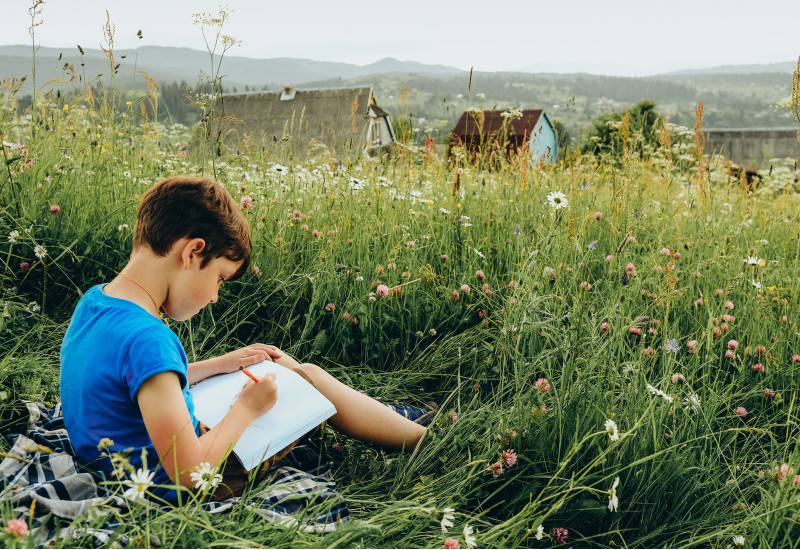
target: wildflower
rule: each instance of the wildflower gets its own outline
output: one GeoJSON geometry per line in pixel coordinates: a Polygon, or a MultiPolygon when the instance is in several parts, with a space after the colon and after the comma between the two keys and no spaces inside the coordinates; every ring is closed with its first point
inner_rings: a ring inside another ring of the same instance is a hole
{"type": "Polygon", "coordinates": [[[542,540],[544,535],[544,528],[542,524],[537,527],[537,531],[535,536],[536,540],[542,540]]]}
{"type": "Polygon", "coordinates": [[[253,200],[249,195],[244,195],[241,199],[240,203],[240,207],[243,209],[248,209],[252,208],[252,204],[253,200]]]}
{"type": "Polygon", "coordinates": [[[15,538],[23,537],[27,535],[29,531],[27,522],[22,519],[15,519],[8,520],[5,532],[15,538]]]}
{"type": "Polygon", "coordinates": [[[681,380],[685,380],[685,378],[683,374],[679,373],[673,373],[671,377],[671,380],[673,384],[675,384],[679,381],[681,380]]]}
{"type": "Polygon", "coordinates": [[[488,468],[494,476],[502,475],[504,472],[502,463],[498,461],[498,462],[491,464],[488,465],[488,468]]]}
{"type": "Polygon", "coordinates": [[[781,324],[786,325],[788,321],[788,320],[787,316],[783,315],[780,320],[781,324]]]}
{"type": "Polygon", "coordinates": [[[455,424],[458,420],[458,413],[455,411],[450,411],[449,415],[451,424],[455,424]]]}
{"type": "Polygon", "coordinates": [[[332,303],[328,303],[325,307],[326,310],[333,313],[336,309],[336,306],[332,303]]]}
{"type": "Polygon", "coordinates": [[[65,112],[69,111],[69,105],[65,104],[62,109],[65,112]]]}
{"type": "Polygon", "coordinates": [[[337,443],[333,443],[331,447],[338,452],[342,452],[344,448],[341,444],[337,443]]]}
{"type": "Polygon", "coordinates": [[[145,491],[151,486],[155,473],[145,469],[139,468],[135,473],[131,474],[130,481],[126,482],[128,489],[124,492],[123,496],[131,500],[144,499],[145,491]]]}
{"type": "Polygon", "coordinates": [[[739,547],[743,547],[745,543],[745,537],[742,535],[737,535],[733,537],[733,542],[735,546],[739,547]]]}
{"type": "Polygon", "coordinates": [[[689,396],[684,399],[683,404],[686,410],[696,414],[698,412],[701,402],[699,396],[692,392],[689,396]]]}
{"type": "Polygon", "coordinates": [[[584,281],[580,283],[579,288],[581,288],[583,290],[591,290],[592,286],[591,284],[586,281],[584,281]]]}
{"type": "Polygon", "coordinates": [[[751,280],[751,282],[752,286],[756,288],[757,290],[761,290],[763,284],[754,280],[751,280]]]}
{"type": "Polygon", "coordinates": [[[471,289],[470,288],[467,284],[462,284],[460,288],[462,289],[460,290],[466,294],[469,294],[471,289]]]}
{"type": "Polygon", "coordinates": [[[617,488],[620,482],[619,476],[617,476],[614,481],[610,490],[609,491],[609,500],[608,509],[612,512],[616,512],[618,508],[619,501],[616,488],[617,488]]]}
{"type": "Polygon", "coordinates": [[[696,350],[695,349],[696,343],[697,345],[697,340],[691,340],[687,342],[687,344],[688,352],[693,354],[696,350]]]}
{"type": "Polygon", "coordinates": [[[756,363],[752,368],[753,372],[757,374],[760,373],[764,373],[765,371],[765,367],[760,363],[756,363]]]}
{"type": "Polygon", "coordinates": [[[656,395],[662,397],[666,402],[673,403],[673,398],[667,394],[651,385],[652,384],[646,384],[647,389],[651,394],[656,395]]]}
{"type": "Polygon", "coordinates": [[[435,329],[433,328],[431,328],[428,332],[429,336],[434,337],[432,336],[436,336],[437,333],[435,329]]]}
{"type": "Polygon", "coordinates": [[[568,205],[568,201],[565,195],[562,192],[559,191],[555,192],[551,192],[547,197],[550,207],[556,210],[564,208],[568,205]]]}
{"type": "Polygon", "coordinates": [[[127,230],[129,227],[127,223],[125,223],[118,226],[118,231],[121,232],[127,230]]]}
{"type": "Polygon", "coordinates": [[[216,487],[222,480],[222,475],[217,472],[217,468],[213,467],[207,462],[203,462],[198,465],[193,472],[190,473],[191,481],[195,482],[194,488],[204,493],[216,487]]]}
{"type": "Polygon", "coordinates": [[[19,266],[21,272],[25,273],[26,272],[30,269],[30,264],[27,262],[21,262],[19,266]]]}
{"type": "Polygon", "coordinates": [[[473,534],[475,530],[471,526],[465,525],[463,532],[464,539],[467,546],[472,547],[476,547],[476,540],[473,534]]]}
{"type": "Polygon", "coordinates": [[[596,240],[592,241],[587,245],[588,250],[596,250],[598,245],[598,241],[596,240]]]}
{"type": "Polygon", "coordinates": [[[601,212],[597,211],[596,211],[593,216],[594,219],[598,221],[602,220],[603,215],[602,214],[601,212]]]}
{"type": "Polygon", "coordinates": [[[567,529],[559,527],[552,530],[552,536],[555,544],[563,544],[568,538],[569,534],[567,529]]]}
{"type": "Polygon", "coordinates": [[[727,345],[727,347],[731,350],[735,350],[737,349],[739,344],[738,343],[736,340],[730,340],[727,345]]]}
{"type": "Polygon", "coordinates": [[[672,256],[673,256],[673,258],[677,260],[681,258],[681,253],[679,252],[674,252],[672,256]]]}
{"type": "Polygon", "coordinates": [[[8,242],[13,243],[15,243],[19,241],[20,235],[19,231],[15,230],[14,230],[9,233],[8,242]]]}
{"type": "Polygon", "coordinates": [[[671,251],[667,248],[665,248],[665,247],[661,249],[660,254],[667,256],[669,256],[671,255],[671,251]]]}
{"type": "Polygon", "coordinates": [[[791,359],[793,361],[791,362],[800,363],[800,355],[793,355],[791,359]]]}
{"type": "Polygon", "coordinates": [[[631,235],[630,234],[627,238],[627,242],[630,243],[635,243],[636,241],[636,240],[635,236],[631,235]]]}
{"type": "Polygon", "coordinates": [[[759,264],[765,260],[752,256],[748,256],[747,258],[743,259],[743,262],[749,265],[754,265],[754,266],[759,265],[759,264]]]}
{"type": "Polygon", "coordinates": [[[519,224],[517,224],[514,230],[514,234],[517,236],[519,236],[522,234],[521,229],[519,224]]]}
{"type": "Polygon", "coordinates": [[[446,538],[443,548],[446,549],[460,549],[460,545],[457,539],[452,538],[448,538],[447,540],[446,538]]]}
{"type": "Polygon", "coordinates": [[[41,260],[42,259],[46,256],[47,252],[46,248],[40,245],[36,245],[34,248],[34,253],[37,258],[41,260]]]}
{"type": "Polygon", "coordinates": [[[767,398],[771,398],[775,396],[776,394],[776,392],[775,391],[768,388],[764,390],[764,397],[767,398]]]}
{"type": "Polygon", "coordinates": [[[739,416],[743,418],[747,417],[748,412],[745,408],[740,406],[741,407],[736,408],[734,412],[739,416]]]}
{"type": "Polygon", "coordinates": [[[732,301],[729,300],[724,303],[724,307],[729,310],[733,310],[734,309],[734,305],[732,301]]]}
{"type": "Polygon", "coordinates": [[[406,247],[409,248],[413,248],[415,245],[415,241],[409,241],[406,243],[406,247]]]}
{"type": "Polygon", "coordinates": [[[381,284],[376,289],[376,295],[380,297],[387,297],[389,294],[389,289],[387,285],[381,284]]]}
{"type": "Polygon", "coordinates": [[[312,235],[316,238],[319,238],[322,234],[319,230],[315,229],[312,231],[312,235]]]}
{"type": "Polygon", "coordinates": [[[453,521],[455,518],[455,514],[454,516],[455,509],[447,507],[443,511],[443,516],[440,523],[443,532],[447,532],[448,528],[454,527],[453,521]]]}
{"type": "Polygon", "coordinates": [[[604,425],[604,429],[609,436],[610,441],[617,441],[620,437],[618,427],[616,423],[612,419],[607,419],[604,425]]]}
{"type": "Polygon", "coordinates": [[[507,468],[511,468],[516,464],[517,460],[517,455],[513,449],[507,449],[501,453],[501,460],[503,464],[507,468]]]}
{"type": "Polygon", "coordinates": [[[634,334],[638,336],[641,336],[642,332],[640,328],[636,327],[632,327],[629,329],[630,333],[634,334]]]}
{"type": "Polygon", "coordinates": [[[607,322],[603,322],[602,324],[601,322],[600,328],[602,333],[607,333],[610,328],[609,324],[607,322]]]}
{"type": "Polygon", "coordinates": [[[604,262],[609,263],[613,260],[613,255],[607,255],[604,262]]]}
{"type": "Polygon", "coordinates": [[[59,205],[52,205],[50,208],[51,213],[55,213],[56,214],[60,213],[61,209],[59,205]]]}
{"type": "Polygon", "coordinates": [[[475,275],[478,280],[480,281],[484,281],[485,277],[485,276],[482,270],[478,270],[475,275]]]}
{"type": "Polygon", "coordinates": [[[680,346],[676,340],[674,339],[670,339],[666,344],[664,349],[668,352],[673,353],[678,353],[680,350],[680,346]]]}
{"type": "Polygon", "coordinates": [[[443,262],[447,262],[449,260],[449,256],[445,254],[443,255],[441,255],[441,261],[443,262]]]}
{"type": "Polygon", "coordinates": [[[460,298],[460,294],[458,290],[453,290],[451,297],[452,300],[454,301],[458,301],[460,298]]]}
{"type": "Polygon", "coordinates": [[[551,388],[551,387],[546,378],[538,378],[534,384],[534,388],[538,390],[543,393],[548,392],[551,388]]]}

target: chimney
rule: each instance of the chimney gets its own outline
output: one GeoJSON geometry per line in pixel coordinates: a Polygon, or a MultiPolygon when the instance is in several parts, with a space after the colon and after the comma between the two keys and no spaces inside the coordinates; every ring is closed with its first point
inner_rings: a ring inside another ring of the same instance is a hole
{"type": "Polygon", "coordinates": [[[281,94],[280,99],[281,101],[285,101],[292,100],[295,96],[296,90],[294,90],[294,88],[290,86],[285,86],[281,94]]]}

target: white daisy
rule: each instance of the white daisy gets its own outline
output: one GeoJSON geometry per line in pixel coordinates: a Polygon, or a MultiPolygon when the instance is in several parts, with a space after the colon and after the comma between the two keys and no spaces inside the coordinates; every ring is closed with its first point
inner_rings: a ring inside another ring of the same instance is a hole
{"type": "Polygon", "coordinates": [[[621,481],[618,475],[613,482],[612,487],[609,491],[609,500],[608,509],[612,512],[617,511],[619,505],[619,501],[616,489],[621,481]]]}
{"type": "Polygon", "coordinates": [[[447,532],[449,528],[453,527],[453,521],[455,518],[454,514],[455,510],[454,508],[445,508],[443,511],[443,515],[442,519],[440,523],[443,532],[447,532]]]}
{"type": "Polygon", "coordinates": [[[9,233],[8,242],[13,243],[15,243],[19,241],[20,235],[19,231],[15,230],[14,230],[9,233]]]}
{"type": "Polygon", "coordinates": [[[471,548],[476,546],[476,539],[474,535],[473,536],[474,530],[470,525],[465,525],[463,532],[464,539],[467,546],[471,548]]]}
{"type": "Polygon", "coordinates": [[[191,472],[190,475],[191,480],[195,483],[194,488],[199,490],[204,493],[216,487],[222,480],[222,475],[217,472],[217,468],[213,467],[207,462],[203,462],[196,467],[195,471],[191,472]]]}
{"type": "Polygon", "coordinates": [[[743,262],[749,265],[757,265],[761,262],[763,262],[763,260],[753,256],[749,256],[743,260],[743,262]]]}
{"type": "Polygon", "coordinates": [[[46,256],[47,252],[46,248],[40,245],[36,245],[34,248],[34,252],[35,256],[39,259],[42,259],[46,256]]]}
{"type": "Polygon", "coordinates": [[[557,210],[561,208],[565,208],[568,204],[568,201],[565,195],[559,191],[551,192],[547,197],[549,204],[553,209],[557,210]]]}
{"type": "Polygon", "coordinates": [[[752,286],[760,290],[762,287],[762,283],[754,280],[751,280],[752,286]]]}
{"type": "Polygon", "coordinates": [[[739,547],[743,547],[745,543],[745,537],[742,535],[738,535],[733,537],[733,542],[735,546],[739,547]]]}
{"type": "Polygon", "coordinates": [[[619,439],[619,434],[618,427],[614,421],[610,419],[605,421],[604,428],[606,432],[607,432],[611,441],[615,441],[619,439]]]}
{"type": "Polygon", "coordinates": [[[646,387],[651,394],[656,395],[662,397],[666,402],[673,403],[673,398],[667,394],[651,385],[647,383],[646,387]]]}
{"type": "Polygon", "coordinates": [[[544,535],[544,528],[542,524],[537,527],[537,531],[535,536],[536,540],[542,540],[544,535]]]}
{"type": "Polygon", "coordinates": [[[152,481],[156,472],[150,472],[146,469],[139,468],[135,473],[131,474],[130,481],[126,482],[128,489],[123,493],[123,497],[133,500],[144,499],[145,493],[152,485],[152,481]]]}

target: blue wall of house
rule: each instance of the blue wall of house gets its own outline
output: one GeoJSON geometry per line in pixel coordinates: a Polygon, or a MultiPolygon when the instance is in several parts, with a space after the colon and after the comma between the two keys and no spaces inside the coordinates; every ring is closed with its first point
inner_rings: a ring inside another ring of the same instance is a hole
{"type": "Polygon", "coordinates": [[[557,161],[557,149],[556,134],[554,129],[547,116],[543,113],[534,128],[529,144],[530,149],[534,160],[538,161],[543,155],[546,162],[553,162],[557,161]]]}

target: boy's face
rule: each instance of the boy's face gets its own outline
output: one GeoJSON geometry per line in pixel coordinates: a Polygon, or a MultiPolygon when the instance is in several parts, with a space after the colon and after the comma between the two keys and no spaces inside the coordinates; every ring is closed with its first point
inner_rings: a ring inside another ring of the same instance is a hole
{"type": "Polygon", "coordinates": [[[209,262],[205,267],[201,269],[202,257],[198,255],[192,258],[189,267],[181,271],[171,286],[168,297],[163,307],[170,318],[180,321],[187,320],[196,314],[208,304],[217,302],[219,288],[224,281],[231,279],[243,263],[236,262],[224,257],[217,258],[209,262]]]}

